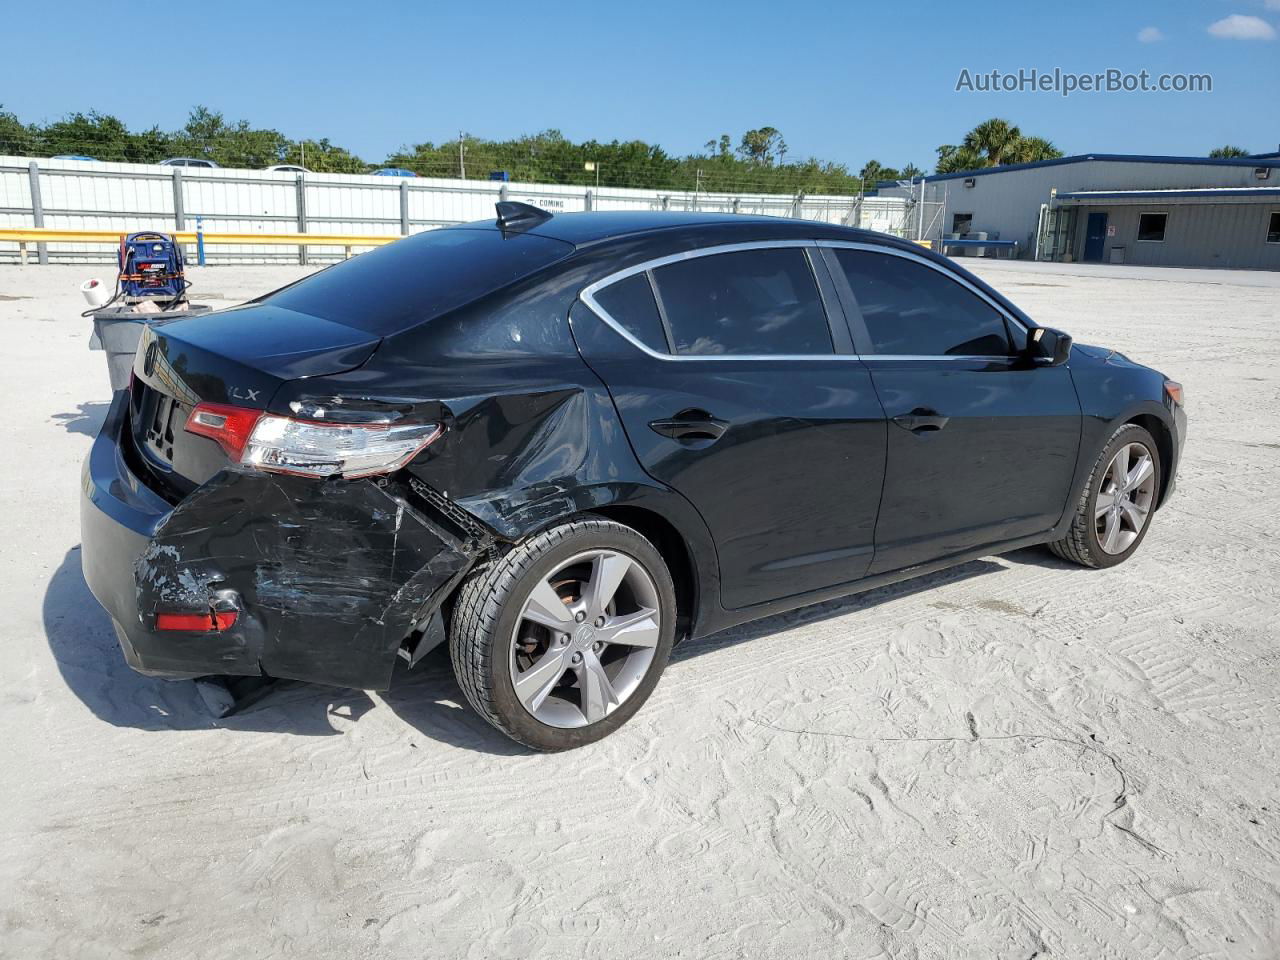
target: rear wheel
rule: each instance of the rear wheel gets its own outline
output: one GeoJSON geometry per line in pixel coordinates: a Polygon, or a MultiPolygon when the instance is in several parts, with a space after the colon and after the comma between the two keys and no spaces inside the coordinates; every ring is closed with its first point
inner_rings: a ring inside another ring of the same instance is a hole
{"type": "Polygon", "coordinates": [[[511,738],[539,750],[563,750],[598,740],[626,722],[651,694],[667,661],[674,636],[675,610],[674,587],[662,558],[649,541],[630,528],[603,519],[584,519],[548,529],[472,574],[459,591],[451,622],[450,647],[455,672],[468,701],[485,719],[511,738]]]}
{"type": "Polygon", "coordinates": [[[1066,537],[1048,546],[1061,559],[1096,568],[1111,567],[1124,561],[1136,550],[1146,534],[1160,488],[1161,468],[1157,446],[1149,432],[1135,424],[1124,424],[1113,434],[1099,456],[1077,506],[1076,514],[1066,537]]]}

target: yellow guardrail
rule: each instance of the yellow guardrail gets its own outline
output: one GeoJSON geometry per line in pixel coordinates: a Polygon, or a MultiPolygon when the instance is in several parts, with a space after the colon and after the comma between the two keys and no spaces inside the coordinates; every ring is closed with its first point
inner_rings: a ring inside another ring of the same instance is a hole
{"type": "MultiPolygon", "coordinates": [[[[203,243],[207,245],[253,245],[264,244],[277,245],[342,247],[349,258],[354,248],[380,246],[402,238],[396,235],[301,234],[220,233],[203,232],[203,243]]],[[[126,234],[134,231],[67,230],[33,227],[29,228],[0,228],[0,242],[15,242],[19,245],[20,261],[24,266],[27,261],[27,245],[31,243],[100,243],[118,245],[126,234]]],[[[172,236],[179,243],[195,244],[199,239],[195,231],[155,231],[172,236]]]]}

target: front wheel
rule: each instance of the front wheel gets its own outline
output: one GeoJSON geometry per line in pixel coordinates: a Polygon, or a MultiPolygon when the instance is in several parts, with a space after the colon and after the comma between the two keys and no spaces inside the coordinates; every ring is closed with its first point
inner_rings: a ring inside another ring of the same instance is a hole
{"type": "Polygon", "coordinates": [[[529,747],[549,751],[568,749],[598,740],[624,724],[651,694],[668,659],[674,637],[676,607],[672,580],[662,557],[649,541],[629,527],[602,519],[582,519],[546,530],[473,573],[460,589],[451,620],[450,647],[455,674],[470,704],[497,729],[529,747]]]}
{"type": "Polygon", "coordinates": [[[1093,568],[1105,568],[1119,564],[1134,553],[1145,536],[1156,505],[1162,475],[1158,447],[1148,431],[1135,424],[1125,424],[1115,431],[1099,455],[1076,509],[1076,513],[1066,537],[1047,546],[1060,558],[1093,568]]]}

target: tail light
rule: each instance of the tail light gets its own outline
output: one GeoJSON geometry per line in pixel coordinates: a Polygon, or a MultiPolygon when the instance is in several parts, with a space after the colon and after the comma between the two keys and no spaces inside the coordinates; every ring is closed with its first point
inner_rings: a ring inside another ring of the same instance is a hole
{"type": "Polygon", "coordinates": [[[191,433],[215,439],[233,461],[240,462],[245,447],[258,421],[263,415],[261,411],[214,403],[201,403],[195,407],[188,419],[186,430],[191,433]]]}
{"type": "Polygon", "coordinates": [[[201,403],[193,410],[185,427],[189,432],[216,440],[233,461],[267,471],[314,477],[340,476],[354,478],[389,473],[402,467],[443,433],[440,423],[406,424],[338,424],[296,419],[223,404],[201,403]]]}
{"type": "Polygon", "coordinates": [[[1164,388],[1166,393],[1172,402],[1177,406],[1184,406],[1184,389],[1181,384],[1167,379],[1164,384],[1164,388]]]}

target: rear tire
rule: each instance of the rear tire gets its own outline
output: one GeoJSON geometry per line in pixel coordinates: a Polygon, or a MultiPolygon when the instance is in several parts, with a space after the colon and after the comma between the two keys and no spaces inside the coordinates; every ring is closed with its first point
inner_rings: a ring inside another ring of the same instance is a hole
{"type": "Polygon", "coordinates": [[[1063,539],[1046,545],[1054,554],[1064,560],[1093,568],[1108,568],[1122,563],[1136,551],[1149,529],[1162,481],[1162,469],[1157,444],[1147,430],[1135,424],[1124,424],[1114,432],[1100,452],[1078,502],[1070,528],[1063,539]]]}
{"type": "Polygon", "coordinates": [[[666,565],[653,545],[633,529],[605,519],[586,517],[545,530],[473,572],[459,590],[452,614],[449,644],[455,674],[468,701],[483,718],[510,738],[539,751],[559,751],[595,742],[620,727],[638,711],[657,684],[674,641],[676,610],[674,587],[666,565]]]}

